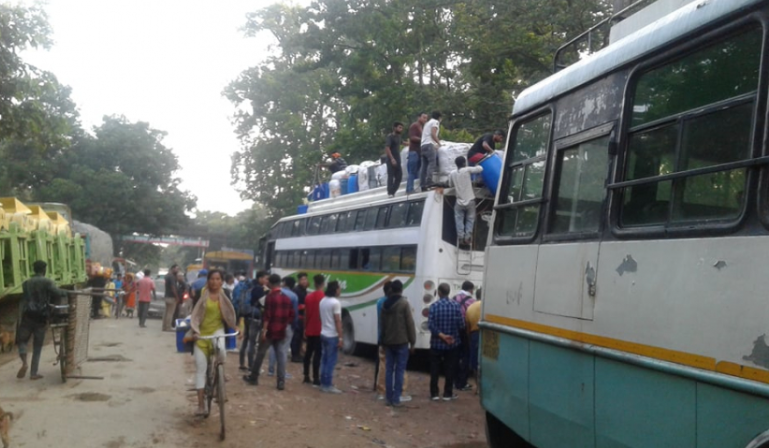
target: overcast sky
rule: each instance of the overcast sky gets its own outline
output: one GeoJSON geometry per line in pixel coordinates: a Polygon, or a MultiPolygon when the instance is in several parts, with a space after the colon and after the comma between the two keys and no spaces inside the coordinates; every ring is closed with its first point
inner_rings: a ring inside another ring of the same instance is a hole
{"type": "Polygon", "coordinates": [[[83,126],[89,130],[100,123],[104,115],[125,115],[130,121],[147,121],[154,128],[168,132],[164,144],[174,150],[180,161],[183,186],[198,197],[198,209],[234,214],[249,207],[230,184],[230,156],[239,146],[230,121],[234,108],[221,94],[224,87],[244,69],[266,58],[268,36],[258,39],[244,37],[240,29],[245,23],[245,15],[276,0],[224,0],[220,1],[172,0],[48,0],[45,6],[53,31],[54,47],[48,51],[24,55],[29,62],[55,74],[61,83],[73,87],[72,96],[79,109],[83,126]]]}

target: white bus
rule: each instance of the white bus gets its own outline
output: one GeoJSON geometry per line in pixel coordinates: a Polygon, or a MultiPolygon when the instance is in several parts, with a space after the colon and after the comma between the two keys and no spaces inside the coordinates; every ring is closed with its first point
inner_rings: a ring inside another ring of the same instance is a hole
{"type": "Polygon", "coordinates": [[[767,127],[769,84],[769,0],[694,0],[666,0],[653,4],[613,29],[611,44],[524,91],[515,103],[506,155],[486,256],[481,344],[481,400],[486,412],[491,447],[632,447],[769,448],[769,274],[769,131],[767,127]]]}
{"type": "Polygon", "coordinates": [[[266,241],[265,267],[282,276],[294,275],[300,272],[308,273],[312,288],[312,277],[319,273],[326,275],[327,281],[338,280],[342,287],[344,352],[353,353],[357,343],[377,344],[377,324],[376,301],[383,296],[384,281],[398,279],[404,283],[404,294],[411,304],[417,330],[417,349],[429,349],[430,335],[427,325],[427,309],[436,298],[437,286],[443,282],[450,284],[453,291],[458,291],[466,279],[480,285],[482,277],[483,259],[492,202],[486,189],[487,199],[479,199],[472,251],[458,251],[453,206],[454,202],[453,189],[431,191],[406,195],[402,188],[394,198],[388,198],[385,188],[381,187],[311,203],[307,213],[284,218],[275,224],[266,241]]]}

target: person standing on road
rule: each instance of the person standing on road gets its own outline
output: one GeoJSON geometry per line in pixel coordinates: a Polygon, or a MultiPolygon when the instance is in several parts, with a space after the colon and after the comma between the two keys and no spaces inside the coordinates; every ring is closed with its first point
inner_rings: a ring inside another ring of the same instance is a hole
{"type": "Polygon", "coordinates": [[[16,335],[16,341],[22,365],[17,374],[17,378],[24,378],[28,369],[27,356],[29,339],[33,337],[33,351],[31,364],[30,379],[35,381],[44,377],[38,373],[39,363],[50,314],[50,305],[56,300],[67,297],[67,291],[57,288],[54,282],[45,276],[47,265],[43,260],[33,262],[34,275],[22,284],[22,297],[20,306],[21,316],[16,335]]]}
{"type": "Polygon", "coordinates": [[[128,272],[125,277],[125,281],[122,288],[125,293],[125,312],[128,317],[132,318],[136,307],[136,302],[137,284],[134,273],[128,272]]]}
{"type": "Polygon", "coordinates": [[[403,286],[401,280],[396,280],[391,283],[391,293],[384,303],[381,314],[382,344],[385,348],[386,356],[386,403],[391,406],[398,407],[402,406],[401,399],[405,372],[409,354],[415,350],[416,338],[415,327],[410,305],[402,296],[403,286]]]}
{"type": "Polygon", "coordinates": [[[165,305],[165,310],[163,320],[162,331],[172,331],[173,316],[174,316],[178,301],[177,280],[178,265],[174,264],[169,269],[168,274],[164,277],[165,285],[164,297],[165,305]]]}
{"type": "MultiPolygon", "coordinates": [[[[456,361],[455,369],[456,374],[455,379],[455,389],[462,391],[468,391],[473,388],[467,383],[470,369],[470,364],[471,348],[469,338],[469,334],[462,331],[460,344],[458,348],[458,355],[456,361]]],[[[458,304],[463,317],[466,319],[466,312],[469,307],[477,301],[473,296],[474,288],[474,284],[470,281],[464,281],[462,285],[462,290],[454,296],[452,300],[458,304]]]]}
{"type": "Polygon", "coordinates": [[[176,324],[176,320],[180,318],[180,316],[186,316],[191,310],[188,309],[189,302],[187,302],[187,306],[185,306],[185,295],[187,295],[189,287],[188,286],[184,275],[180,270],[177,274],[177,299],[176,306],[174,314],[172,318],[172,326],[175,330],[176,324]]]}
{"type": "Polygon", "coordinates": [[[156,293],[155,284],[151,277],[151,270],[145,269],[143,272],[143,276],[137,283],[138,298],[139,302],[138,306],[139,322],[139,326],[142,328],[146,328],[145,324],[150,304],[153,299],[156,299],[156,293]]]}
{"type": "Polygon", "coordinates": [[[208,269],[202,269],[198,271],[198,277],[191,285],[192,298],[193,310],[201,296],[202,290],[206,287],[207,279],[208,269]]]}
{"type": "MultiPolygon", "coordinates": [[[[296,330],[298,323],[298,298],[293,289],[296,284],[294,277],[285,277],[282,281],[282,286],[281,291],[290,299],[294,313],[294,319],[286,330],[286,342],[283,346],[284,352],[284,359],[288,360],[288,354],[291,344],[293,338],[293,334],[296,330]]],[[[277,359],[277,357],[274,349],[271,349],[269,355],[268,376],[273,376],[275,371],[275,366],[277,359]]],[[[293,377],[287,372],[284,378],[289,379],[293,377]]]]}
{"type": "Polygon", "coordinates": [[[421,140],[421,149],[420,147],[421,159],[420,188],[422,192],[432,188],[434,184],[433,177],[437,167],[437,151],[441,144],[439,138],[440,124],[442,115],[439,111],[434,111],[430,120],[424,125],[421,140]]]}
{"type": "MultiPolygon", "coordinates": [[[[468,307],[465,316],[466,325],[468,334],[469,347],[468,366],[468,377],[470,372],[478,373],[479,330],[479,323],[481,316],[481,305],[480,296],[479,294],[477,300],[468,307]]],[[[476,378],[476,387],[477,385],[477,376],[476,378]]]]}
{"type": "Polygon", "coordinates": [[[281,279],[279,275],[271,274],[269,280],[271,290],[265,300],[265,309],[263,315],[263,326],[264,330],[261,335],[256,357],[250,374],[242,378],[250,384],[258,386],[258,379],[264,358],[269,348],[273,348],[277,356],[277,390],[285,390],[285,372],[286,362],[284,345],[289,342],[286,337],[286,330],[294,320],[294,308],[289,297],[284,294],[281,289],[281,279]]]}
{"type": "Polygon", "coordinates": [[[321,340],[321,336],[322,324],[320,316],[319,305],[324,296],[325,277],[321,274],[316,274],[313,279],[315,290],[307,295],[305,299],[305,328],[306,350],[304,358],[304,378],[303,383],[310,383],[309,370],[311,362],[312,364],[312,384],[315,386],[320,386],[320,366],[322,353],[321,340]]]}
{"type": "Polygon", "coordinates": [[[436,401],[440,400],[439,391],[439,377],[442,366],[445,373],[445,380],[443,394],[443,401],[455,400],[458,396],[453,393],[454,372],[460,335],[465,330],[465,324],[459,304],[449,299],[450,289],[449,284],[441,283],[438,288],[439,300],[429,306],[428,325],[431,333],[430,364],[430,388],[431,400],[436,401]]]}
{"type": "Polygon", "coordinates": [[[325,292],[325,296],[321,301],[319,307],[319,311],[321,319],[321,341],[322,347],[321,368],[321,392],[341,394],[343,392],[333,385],[333,373],[336,365],[338,354],[338,350],[343,347],[341,316],[341,303],[338,299],[341,293],[341,288],[338,281],[329,282],[325,292]]]}
{"type": "Polygon", "coordinates": [[[420,159],[421,155],[420,151],[423,128],[428,119],[427,113],[420,113],[416,121],[409,126],[409,149],[407,163],[407,167],[408,173],[407,177],[406,194],[410,194],[414,192],[414,181],[419,178],[420,174],[421,161],[420,159]]]}
{"type": "Polygon", "coordinates": [[[204,390],[209,357],[214,349],[212,344],[216,343],[219,347],[219,361],[223,363],[226,357],[225,338],[219,338],[211,340],[198,340],[199,336],[225,335],[225,325],[230,328],[236,328],[235,310],[224,292],[222,287],[223,281],[222,272],[214,268],[207,275],[207,281],[206,288],[192,312],[190,326],[195,343],[193,351],[196,367],[195,384],[198,400],[198,408],[196,415],[201,416],[206,414],[204,399],[204,390]]]}
{"type": "Polygon", "coordinates": [[[256,275],[255,283],[241,300],[241,307],[240,312],[241,316],[244,320],[244,335],[239,357],[240,370],[251,370],[253,366],[255,354],[257,349],[257,342],[262,329],[262,313],[264,306],[263,299],[269,291],[267,286],[269,275],[268,271],[259,271],[256,275]],[[246,353],[247,355],[247,365],[246,362],[246,353]]]}
{"type": "MultiPolygon", "coordinates": [[[[392,293],[391,288],[392,282],[386,281],[383,286],[384,296],[377,300],[377,304],[378,348],[379,356],[377,362],[377,369],[375,379],[375,387],[377,391],[379,400],[385,400],[386,394],[385,374],[386,370],[386,353],[385,348],[382,343],[382,324],[381,320],[382,310],[385,302],[392,293]]],[[[408,373],[404,371],[403,381],[400,399],[400,402],[408,402],[412,400],[411,396],[405,394],[408,388],[408,373]]]]}
{"type": "Polygon", "coordinates": [[[467,167],[465,157],[460,156],[455,159],[456,169],[449,174],[448,180],[449,186],[455,188],[456,200],[454,208],[455,223],[458,241],[458,245],[460,249],[471,250],[471,245],[476,212],[475,193],[473,189],[471,175],[483,172],[483,167],[479,166],[467,167]]]}
{"type": "Polygon", "coordinates": [[[308,282],[308,276],[306,272],[299,272],[297,275],[297,285],[293,290],[298,299],[298,323],[294,332],[291,343],[291,362],[296,363],[300,363],[304,361],[301,353],[302,343],[304,332],[305,302],[307,294],[308,282]]]}
{"type": "Polygon", "coordinates": [[[393,123],[392,132],[386,138],[385,154],[387,159],[387,189],[388,197],[394,197],[401,182],[402,178],[402,166],[400,154],[401,139],[401,135],[403,131],[403,124],[399,122],[393,123]]]}

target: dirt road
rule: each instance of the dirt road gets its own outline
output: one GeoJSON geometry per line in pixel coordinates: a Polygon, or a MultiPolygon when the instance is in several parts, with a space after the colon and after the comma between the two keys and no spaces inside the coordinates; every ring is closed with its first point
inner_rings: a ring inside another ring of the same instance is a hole
{"type": "Polygon", "coordinates": [[[428,390],[429,375],[410,371],[410,391],[415,399],[402,409],[387,408],[371,390],[374,364],[370,359],[340,356],[335,384],[346,393],[339,395],[323,394],[313,387],[301,383],[301,364],[288,364],[291,375],[283,392],[276,391],[274,378],[263,375],[259,387],[249,386],[242,381],[235,353],[228,354],[227,366],[229,399],[227,403],[228,435],[224,443],[218,441],[218,414],[215,409],[209,419],[194,419],[195,396],[186,390],[191,387],[194,368],[192,356],[175,353],[174,334],[160,332],[160,320],[149,320],[147,329],[139,329],[136,320],[98,320],[92,324],[89,355],[92,360],[84,364],[81,374],[103,376],[105,380],[74,380],[62,385],[53,362],[53,351],[50,345],[45,348],[40,373],[47,376],[41,381],[16,380],[17,360],[0,366],[0,405],[17,416],[11,434],[13,447],[171,447],[200,448],[212,446],[233,447],[300,447],[327,448],[390,447],[485,448],[482,413],[475,392],[459,392],[460,399],[450,402],[430,402],[428,390]]]}

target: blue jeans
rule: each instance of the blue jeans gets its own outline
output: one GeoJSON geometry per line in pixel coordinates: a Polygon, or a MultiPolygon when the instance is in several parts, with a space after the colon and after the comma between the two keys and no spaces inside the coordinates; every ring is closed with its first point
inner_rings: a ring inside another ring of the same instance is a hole
{"type": "Polygon", "coordinates": [[[321,387],[332,387],[333,374],[338,356],[338,347],[339,337],[326,337],[321,335],[322,354],[321,356],[320,377],[321,387]]]}
{"type": "Polygon", "coordinates": [[[460,243],[466,240],[471,240],[472,238],[474,224],[476,211],[476,205],[474,201],[471,201],[467,206],[463,206],[458,203],[455,204],[454,209],[457,237],[460,243]]]}
{"type": "Polygon", "coordinates": [[[385,346],[386,365],[385,376],[386,399],[387,403],[395,404],[399,404],[402,392],[404,379],[404,374],[409,356],[409,351],[408,344],[401,344],[403,345],[385,346]]]}
{"type": "Polygon", "coordinates": [[[421,162],[421,158],[418,153],[413,151],[409,151],[408,156],[407,163],[407,167],[408,173],[407,180],[406,193],[412,193],[414,190],[414,181],[419,178],[420,174],[421,162]]]}

